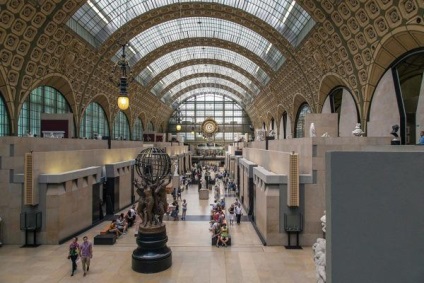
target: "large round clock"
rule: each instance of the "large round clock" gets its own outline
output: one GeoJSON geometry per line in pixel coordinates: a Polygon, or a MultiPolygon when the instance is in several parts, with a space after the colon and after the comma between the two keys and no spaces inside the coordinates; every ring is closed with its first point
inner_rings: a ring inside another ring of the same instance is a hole
{"type": "Polygon", "coordinates": [[[202,124],[202,132],[208,135],[212,135],[216,133],[218,130],[218,126],[216,122],[216,121],[211,118],[207,118],[202,124]]]}

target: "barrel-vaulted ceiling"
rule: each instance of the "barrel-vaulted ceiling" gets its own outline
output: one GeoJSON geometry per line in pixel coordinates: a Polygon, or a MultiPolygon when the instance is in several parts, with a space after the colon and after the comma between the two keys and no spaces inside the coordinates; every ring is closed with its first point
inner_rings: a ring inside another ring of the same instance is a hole
{"type": "Polygon", "coordinates": [[[103,48],[108,45],[112,45],[109,60],[116,62],[121,56],[120,44],[123,39],[127,44],[127,58],[132,69],[135,80],[160,100],[170,106],[182,101],[197,94],[209,92],[222,94],[235,100],[245,108],[261,93],[285,62],[288,49],[294,50],[315,24],[306,11],[293,0],[215,0],[203,1],[181,0],[89,0],[72,15],[67,24],[84,39],[96,48],[103,48]],[[166,20],[158,18],[157,23],[149,26],[135,26],[135,19],[158,16],[154,10],[166,12],[166,8],[175,13],[173,17],[166,20]],[[219,13],[213,13],[214,8],[229,9],[234,13],[249,14],[252,20],[246,23],[222,18],[219,13]],[[184,5],[196,3],[210,3],[210,13],[195,12],[187,13],[184,5]]]}

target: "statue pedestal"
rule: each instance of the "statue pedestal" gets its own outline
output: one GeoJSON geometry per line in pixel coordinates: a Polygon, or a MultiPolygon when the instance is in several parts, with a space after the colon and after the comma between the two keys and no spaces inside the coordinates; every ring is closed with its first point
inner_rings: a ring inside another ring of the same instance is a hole
{"type": "Polygon", "coordinates": [[[199,192],[199,199],[204,200],[210,199],[209,198],[209,190],[207,189],[200,189],[199,192]]]}
{"type": "Polygon", "coordinates": [[[140,225],[136,241],[138,246],[138,248],[133,251],[132,258],[132,269],[137,272],[142,273],[155,273],[163,271],[172,266],[172,252],[170,248],[165,245],[168,239],[166,232],[166,227],[164,223],[159,226],[147,227],[143,227],[140,225]]]}

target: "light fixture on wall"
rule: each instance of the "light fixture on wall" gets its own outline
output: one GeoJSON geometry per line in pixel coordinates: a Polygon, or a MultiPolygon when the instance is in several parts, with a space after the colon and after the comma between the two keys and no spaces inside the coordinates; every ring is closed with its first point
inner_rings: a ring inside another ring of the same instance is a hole
{"type": "Polygon", "coordinates": [[[119,109],[124,110],[128,109],[129,105],[129,99],[127,90],[128,86],[133,80],[132,72],[127,59],[126,60],[125,48],[128,43],[121,43],[122,51],[121,57],[116,63],[109,78],[110,81],[119,87],[119,91],[118,104],[119,109]],[[119,74],[116,74],[118,69],[120,70],[119,79],[115,78],[119,74]]]}

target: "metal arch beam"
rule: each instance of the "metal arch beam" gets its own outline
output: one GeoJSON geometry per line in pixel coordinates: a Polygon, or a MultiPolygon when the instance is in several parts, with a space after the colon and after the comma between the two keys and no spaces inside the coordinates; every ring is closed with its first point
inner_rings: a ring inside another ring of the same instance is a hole
{"type": "Polygon", "coordinates": [[[134,74],[138,74],[153,62],[159,58],[171,52],[187,47],[202,46],[206,46],[217,47],[230,50],[236,52],[245,57],[249,59],[263,69],[269,77],[273,77],[275,73],[272,69],[267,63],[254,53],[244,47],[239,45],[232,42],[219,39],[207,38],[191,38],[189,39],[184,39],[168,43],[155,50],[155,51],[150,53],[137,62],[132,68],[134,74]]]}
{"type": "Polygon", "coordinates": [[[197,96],[198,95],[211,94],[209,93],[225,96],[229,98],[234,101],[234,102],[239,103],[236,99],[234,94],[230,93],[226,93],[222,92],[222,89],[216,89],[212,92],[205,91],[201,91],[197,93],[191,95],[187,97],[182,101],[179,103],[181,104],[185,102],[189,99],[197,96]]]}
{"type": "Polygon", "coordinates": [[[253,93],[256,95],[260,94],[261,89],[248,78],[242,74],[234,70],[224,66],[212,65],[208,65],[198,64],[184,67],[174,71],[161,79],[150,91],[156,96],[167,87],[183,77],[190,77],[190,78],[199,74],[206,74],[206,76],[221,77],[228,77],[237,82],[243,85],[253,93]]]}
{"type": "Polygon", "coordinates": [[[211,73],[198,73],[200,74],[196,74],[188,76],[183,77],[178,80],[175,81],[164,89],[158,96],[158,99],[162,97],[171,89],[182,82],[186,81],[193,78],[212,77],[213,77],[229,81],[239,86],[245,90],[247,92],[248,92],[251,97],[254,97],[254,94],[243,84],[239,81],[231,77],[222,75],[221,74],[211,73]]]}
{"type": "Polygon", "coordinates": [[[239,98],[240,98],[240,102],[243,102],[243,98],[244,100],[246,98],[241,94],[233,89],[226,86],[225,85],[217,84],[213,83],[215,84],[199,84],[193,85],[184,89],[183,89],[174,95],[170,97],[171,99],[171,103],[175,102],[178,98],[186,93],[186,92],[200,88],[205,88],[205,87],[221,89],[225,90],[231,93],[232,93],[239,98]]]}
{"type": "Polygon", "coordinates": [[[119,38],[123,38],[128,40],[136,36],[140,33],[156,25],[173,19],[189,17],[200,17],[198,16],[217,18],[227,20],[244,26],[259,34],[265,38],[277,48],[285,58],[293,58],[296,50],[291,45],[278,31],[262,20],[244,11],[229,7],[224,7],[221,5],[213,3],[196,3],[194,11],[190,5],[182,5],[185,9],[180,9],[181,4],[174,4],[147,12],[133,19],[119,29],[111,36],[98,48],[104,60],[109,60],[117,53],[120,47],[116,43],[119,38]],[[211,10],[216,11],[211,17],[211,10]]]}
{"type": "Polygon", "coordinates": [[[209,64],[216,65],[225,66],[234,70],[242,74],[248,78],[255,84],[258,86],[264,86],[264,85],[248,72],[236,65],[223,61],[219,60],[205,59],[195,59],[176,64],[160,73],[153,79],[150,82],[146,87],[147,89],[151,89],[158,82],[167,75],[174,71],[187,66],[199,64],[209,64]]]}

